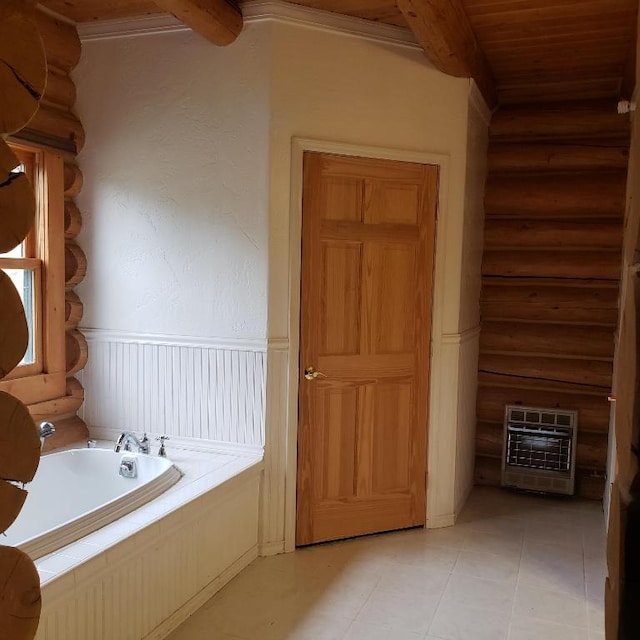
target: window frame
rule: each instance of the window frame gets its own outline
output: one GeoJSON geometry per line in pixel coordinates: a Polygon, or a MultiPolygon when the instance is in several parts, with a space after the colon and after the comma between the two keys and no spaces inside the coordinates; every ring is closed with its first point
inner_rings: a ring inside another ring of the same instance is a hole
{"type": "Polygon", "coordinates": [[[33,288],[40,293],[36,306],[34,334],[35,364],[19,365],[0,382],[0,390],[10,393],[26,404],[33,404],[62,397],[66,392],[65,315],[64,182],[64,163],[63,156],[55,152],[11,141],[10,147],[22,158],[26,154],[35,157],[34,173],[37,209],[37,227],[27,238],[29,249],[36,258],[24,258],[24,264],[39,265],[39,281],[33,288]]]}
{"type": "Polygon", "coordinates": [[[9,145],[24,168],[24,172],[34,189],[36,197],[36,214],[33,227],[24,241],[24,256],[7,258],[0,255],[0,269],[19,269],[31,271],[33,275],[33,341],[34,363],[20,364],[7,374],[5,379],[21,378],[38,374],[43,371],[43,327],[42,320],[44,299],[42,284],[42,261],[39,255],[38,239],[43,232],[41,223],[40,198],[42,151],[15,145],[9,145]]]}

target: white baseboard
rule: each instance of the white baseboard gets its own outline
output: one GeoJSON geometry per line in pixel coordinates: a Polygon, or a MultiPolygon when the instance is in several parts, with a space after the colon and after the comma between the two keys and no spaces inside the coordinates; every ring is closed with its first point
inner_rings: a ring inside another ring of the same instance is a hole
{"type": "Polygon", "coordinates": [[[457,514],[443,514],[436,516],[427,518],[426,529],[434,529],[448,527],[455,525],[457,514]]]}
{"type": "Polygon", "coordinates": [[[168,636],[179,626],[199,609],[212,597],[254,560],[258,557],[258,553],[257,546],[254,546],[237,560],[204,588],[180,608],[165,620],[149,634],[145,636],[143,640],[162,640],[168,636]]]}
{"type": "Polygon", "coordinates": [[[278,541],[274,542],[270,542],[259,546],[259,556],[264,557],[271,556],[281,554],[285,552],[285,545],[284,541],[278,541]]]}

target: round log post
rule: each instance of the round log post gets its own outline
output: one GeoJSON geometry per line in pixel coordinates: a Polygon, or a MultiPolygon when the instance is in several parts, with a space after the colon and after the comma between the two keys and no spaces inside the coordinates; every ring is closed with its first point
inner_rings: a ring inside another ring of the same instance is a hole
{"type": "Polygon", "coordinates": [[[65,325],[67,329],[74,329],[79,323],[83,314],[83,306],[82,302],[76,293],[72,291],[66,291],[65,298],[65,325]]]}
{"type": "Polygon", "coordinates": [[[81,44],[75,27],[41,11],[34,11],[34,21],[39,29],[44,44],[47,64],[65,72],[69,72],[78,64],[81,54],[81,44]]]}
{"type": "Polygon", "coordinates": [[[42,103],[36,114],[33,117],[29,124],[29,128],[56,138],[68,141],[75,146],[76,153],[80,151],[84,145],[85,139],[85,132],[78,118],[72,113],[65,109],[61,109],[51,105],[42,103]]]}
{"type": "Polygon", "coordinates": [[[41,609],[41,594],[39,576],[33,561],[24,552],[12,547],[0,546],[0,619],[2,623],[2,638],[14,640],[32,640],[35,636],[37,631],[41,609]]]}
{"type": "Polygon", "coordinates": [[[68,376],[72,376],[76,373],[84,368],[86,364],[88,356],[88,346],[85,337],[78,330],[72,330],[65,333],[66,349],[66,371],[68,376]]]}
{"type": "Polygon", "coordinates": [[[68,241],[65,245],[65,287],[72,288],[82,281],[86,274],[87,264],[86,256],[80,247],[76,244],[68,241]]]}
{"type": "Polygon", "coordinates": [[[26,406],[8,393],[0,392],[0,466],[0,478],[26,483],[31,481],[35,475],[40,461],[40,442],[38,430],[26,406]]]}
{"type": "MultiPolygon", "coordinates": [[[[37,24],[29,19],[24,12],[33,13],[34,0],[3,0],[0,12],[0,134],[12,133],[21,129],[32,120],[37,111],[46,86],[47,68],[43,42],[37,24]]],[[[31,416],[24,404],[9,394],[0,391],[0,531],[6,530],[18,516],[28,493],[6,480],[28,483],[35,477],[41,454],[39,433],[31,416]]],[[[23,552],[15,548],[0,546],[0,638],[14,640],[33,640],[37,632],[41,609],[40,579],[33,561],[23,552]]],[[[5,253],[23,241],[33,224],[35,213],[35,199],[32,188],[25,175],[11,173],[18,163],[14,155],[0,138],[0,253],[5,253]]],[[[28,327],[21,298],[9,277],[0,270],[0,379],[17,365],[24,355],[28,342],[28,327]]]]}
{"type": "Polygon", "coordinates": [[[19,162],[15,155],[4,141],[0,140],[0,253],[8,252],[24,240],[34,223],[36,206],[33,188],[26,176],[22,173],[12,173],[12,170],[18,166],[19,162]]]}
{"type": "Polygon", "coordinates": [[[23,357],[28,345],[28,326],[21,299],[12,281],[5,272],[0,270],[0,325],[2,329],[0,333],[0,378],[4,377],[18,365],[23,357]]]}
{"type": "Polygon", "coordinates": [[[0,533],[5,532],[13,523],[17,518],[23,506],[27,496],[27,492],[10,483],[0,480],[0,533]]]}
{"type": "Polygon", "coordinates": [[[82,224],[82,217],[80,211],[75,203],[71,200],[67,199],[65,202],[64,219],[64,230],[66,239],[74,239],[79,234],[82,224]]]}
{"type": "Polygon", "coordinates": [[[83,180],[83,175],[79,168],[76,164],[64,163],[64,194],[66,198],[72,198],[79,194],[82,188],[83,180]]]}
{"type": "Polygon", "coordinates": [[[67,73],[54,68],[50,66],[48,70],[47,82],[42,101],[57,107],[70,110],[76,102],[76,89],[75,85],[67,73]]]}
{"type": "Polygon", "coordinates": [[[0,92],[2,96],[0,103],[0,133],[12,133],[21,129],[32,119],[38,109],[39,102],[44,92],[47,74],[47,66],[42,39],[35,24],[20,12],[4,16],[0,24],[0,92]]]}
{"type": "Polygon", "coordinates": [[[66,383],[66,395],[74,398],[80,400],[84,401],[85,394],[84,389],[80,381],[72,377],[68,377],[66,383]]]}

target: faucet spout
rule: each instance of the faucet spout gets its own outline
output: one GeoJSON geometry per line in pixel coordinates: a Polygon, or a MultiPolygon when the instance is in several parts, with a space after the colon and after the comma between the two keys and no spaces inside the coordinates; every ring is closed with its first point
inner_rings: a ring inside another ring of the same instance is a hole
{"type": "Polygon", "coordinates": [[[41,448],[42,447],[46,438],[54,434],[56,430],[54,425],[50,422],[44,421],[39,426],[39,435],[41,444],[41,448]]]}
{"type": "Polygon", "coordinates": [[[135,434],[128,432],[122,432],[118,437],[114,448],[115,452],[120,452],[121,450],[128,451],[136,451],[139,453],[148,454],[150,451],[149,441],[145,433],[140,441],[135,434]]]}

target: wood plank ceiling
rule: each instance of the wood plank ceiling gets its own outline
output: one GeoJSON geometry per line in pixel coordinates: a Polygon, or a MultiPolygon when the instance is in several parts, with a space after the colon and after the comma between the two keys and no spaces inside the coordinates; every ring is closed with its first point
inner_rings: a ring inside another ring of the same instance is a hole
{"type": "MultiPolygon", "coordinates": [[[[423,0],[413,6],[429,5],[448,19],[452,13],[463,9],[494,77],[500,104],[556,100],[612,98],[630,94],[630,81],[633,71],[637,0],[423,0]]],[[[145,15],[162,12],[152,0],[41,0],[44,6],[77,22],[145,15]]],[[[408,28],[408,24],[396,0],[296,0],[295,4],[331,11],[408,28]]],[[[424,34],[416,34],[424,45],[424,34]]]]}
{"type": "Polygon", "coordinates": [[[478,40],[487,57],[496,79],[501,103],[543,100],[618,97],[622,91],[623,78],[632,55],[638,4],[636,0],[464,0],[465,9],[478,40]]]}

